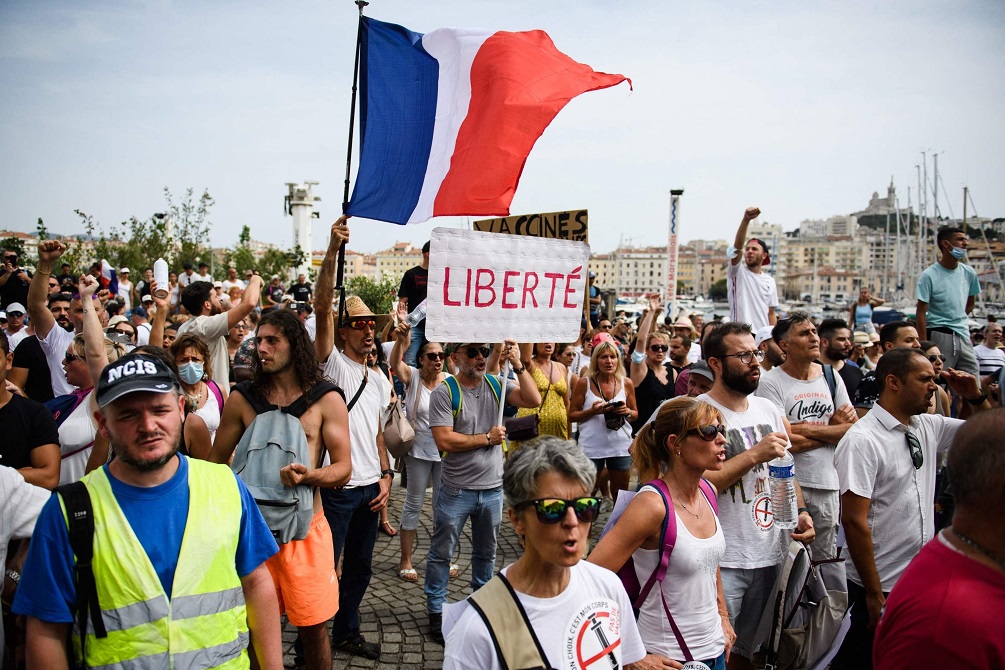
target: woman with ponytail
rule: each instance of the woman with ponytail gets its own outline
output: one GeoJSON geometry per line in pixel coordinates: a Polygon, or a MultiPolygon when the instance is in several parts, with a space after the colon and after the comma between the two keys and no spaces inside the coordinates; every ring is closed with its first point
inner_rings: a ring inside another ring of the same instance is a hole
{"type": "Polygon", "coordinates": [[[641,482],[647,482],[592,552],[589,561],[618,572],[631,557],[640,583],[644,585],[659,566],[662,534],[667,524],[667,508],[675,515],[676,539],[664,578],[647,595],[640,608],[638,623],[647,652],[680,662],[698,660],[713,670],[724,670],[735,636],[729,620],[718,567],[725,550],[724,537],[713,505],[716,492],[702,477],[706,470],[720,470],[725,459],[725,425],[721,413],[710,405],[691,397],[678,397],[664,403],[652,421],[641,428],[632,445],[632,456],[641,482]],[[669,505],[665,505],[661,489],[669,493],[669,505]]]}

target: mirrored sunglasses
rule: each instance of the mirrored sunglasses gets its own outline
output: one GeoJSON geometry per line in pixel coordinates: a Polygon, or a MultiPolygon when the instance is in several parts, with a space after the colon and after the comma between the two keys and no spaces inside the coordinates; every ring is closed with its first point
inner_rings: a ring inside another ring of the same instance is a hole
{"type": "Polygon", "coordinates": [[[375,319],[356,319],[349,321],[348,326],[352,329],[360,331],[366,330],[368,328],[375,329],[376,323],[375,319]]]}
{"type": "Polygon", "coordinates": [[[568,509],[572,507],[577,518],[581,522],[592,523],[599,514],[601,500],[597,497],[587,496],[571,500],[550,498],[545,498],[525,501],[516,505],[514,509],[519,512],[528,507],[534,507],[538,520],[545,524],[556,524],[564,519],[568,509]]]}

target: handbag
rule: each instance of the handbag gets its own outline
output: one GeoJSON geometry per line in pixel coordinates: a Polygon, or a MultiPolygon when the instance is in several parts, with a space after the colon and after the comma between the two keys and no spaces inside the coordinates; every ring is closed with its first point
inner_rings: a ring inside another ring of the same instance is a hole
{"type": "Polygon", "coordinates": [[[383,435],[386,448],[393,458],[401,458],[408,453],[414,443],[415,431],[410,421],[405,417],[400,398],[396,398],[389,404],[388,413],[383,426],[383,435]]]}
{"type": "Polygon", "coordinates": [[[506,419],[504,423],[506,430],[506,439],[512,441],[525,441],[533,438],[539,436],[539,428],[540,418],[539,414],[550,391],[551,386],[550,371],[549,372],[549,385],[543,398],[541,403],[537,408],[534,414],[506,419]]]}

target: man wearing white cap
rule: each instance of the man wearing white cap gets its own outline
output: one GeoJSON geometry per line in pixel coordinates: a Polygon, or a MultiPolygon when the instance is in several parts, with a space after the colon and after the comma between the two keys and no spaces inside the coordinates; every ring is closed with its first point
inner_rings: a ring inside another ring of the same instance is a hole
{"type": "Polygon", "coordinates": [[[21,303],[13,302],[8,305],[6,309],[6,315],[7,323],[4,331],[7,336],[11,351],[13,351],[21,340],[28,336],[27,330],[24,326],[24,320],[26,309],[21,303]]]}
{"type": "Polygon", "coordinates": [[[749,207],[745,211],[735,237],[734,245],[726,252],[730,259],[727,269],[727,295],[730,311],[730,321],[736,321],[750,324],[755,333],[765,325],[774,325],[777,320],[775,311],[779,303],[775,279],[762,271],[762,266],[770,263],[770,257],[765,243],[757,238],[747,240],[746,236],[749,223],[760,215],[760,210],[756,207],[749,207]]]}
{"type": "Polygon", "coordinates": [[[118,279],[118,296],[123,303],[124,312],[131,310],[132,302],[132,290],[133,286],[129,279],[130,271],[128,267],[122,267],[119,272],[118,279]]]}
{"type": "Polygon", "coordinates": [[[772,334],[773,326],[768,325],[762,327],[756,331],[755,338],[755,346],[766,353],[760,363],[761,367],[765,372],[785,362],[785,354],[773,339],[772,334]]]}

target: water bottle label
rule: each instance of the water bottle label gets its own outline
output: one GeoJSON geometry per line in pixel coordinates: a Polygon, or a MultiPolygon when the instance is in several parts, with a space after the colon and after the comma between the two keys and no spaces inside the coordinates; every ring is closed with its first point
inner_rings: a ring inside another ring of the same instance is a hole
{"type": "Polygon", "coordinates": [[[775,478],[789,478],[794,477],[794,464],[788,464],[786,465],[769,465],[769,476],[775,478]]]}
{"type": "Polygon", "coordinates": [[[688,661],[682,665],[682,670],[710,670],[708,665],[702,662],[698,661],[688,661]]]}

